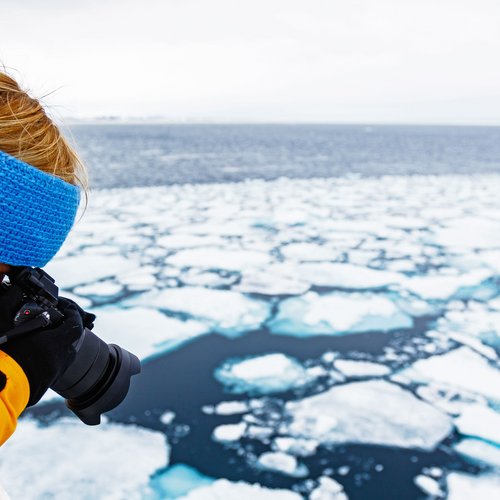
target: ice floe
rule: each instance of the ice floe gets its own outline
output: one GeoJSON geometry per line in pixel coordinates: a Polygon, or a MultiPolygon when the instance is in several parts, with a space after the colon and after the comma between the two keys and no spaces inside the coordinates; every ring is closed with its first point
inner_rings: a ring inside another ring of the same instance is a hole
{"type": "Polygon", "coordinates": [[[215,371],[214,376],[225,386],[227,390],[234,393],[267,394],[298,388],[310,383],[315,379],[301,364],[294,359],[280,353],[273,353],[265,355],[252,357],[245,359],[233,359],[227,361],[215,371]]]}
{"type": "Polygon", "coordinates": [[[453,472],[448,474],[447,479],[447,485],[448,493],[447,500],[469,500],[473,498],[488,500],[492,500],[498,498],[500,494],[500,478],[494,474],[482,474],[478,476],[474,476],[466,473],[453,472]]]}
{"type": "Polygon", "coordinates": [[[282,452],[266,452],[258,457],[256,464],[259,468],[278,472],[295,477],[305,477],[308,473],[307,469],[304,465],[299,463],[296,457],[282,452]]]}
{"type": "Polygon", "coordinates": [[[179,497],[179,500],[240,500],[253,498],[261,500],[302,500],[302,496],[294,492],[282,489],[274,489],[266,488],[258,484],[250,484],[243,482],[231,482],[225,479],[220,479],[208,486],[201,487],[193,490],[185,496],[179,497]]]}
{"type": "Polygon", "coordinates": [[[391,369],[385,365],[377,363],[362,361],[342,359],[338,359],[334,361],[334,367],[344,375],[347,377],[378,377],[387,375],[391,373],[391,369]]]}
{"type": "Polygon", "coordinates": [[[359,443],[431,450],[450,433],[452,427],[450,418],[426,403],[419,400],[411,393],[391,383],[384,381],[355,382],[335,387],[323,393],[294,402],[287,402],[286,407],[291,418],[291,422],[283,425],[283,434],[302,438],[315,439],[328,444],[350,443],[359,443]]]}
{"type": "Polygon", "coordinates": [[[121,274],[125,274],[133,270],[137,271],[139,265],[137,261],[130,260],[118,255],[109,256],[101,255],[81,255],[71,257],[56,259],[50,262],[44,269],[55,279],[58,286],[64,289],[71,288],[78,285],[92,283],[101,279],[118,276],[121,274]]]}
{"type": "Polygon", "coordinates": [[[495,401],[500,401],[500,371],[491,365],[483,357],[466,347],[461,347],[447,353],[416,361],[412,366],[399,373],[402,378],[417,382],[436,382],[480,394],[495,401]]]}
{"type": "Polygon", "coordinates": [[[310,492],[309,500],[349,500],[344,490],[342,485],[334,479],[327,476],[323,476],[319,478],[319,483],[317,487],[310,492]]]}
{"type": "Polygon", "coordinates": [[[471,462],[494,467],[500,470],[500,447],[488,443],[480,440],[467,438],[462,440],[453,446],[453,449],[471,462]]]}
{"type": "Polygon", "coordinates": [[[482,405],[474,404],[464,406],[459,417],[454,419],[454,423],[460,433],[465,436],[480,438],[494,443],[500,446],[500,414],[492,409],[482,405]]]}
{"type": "Polygon", "coordinates": [[[484,281],[491,277],[492,273],[486,269],[478,269],[465,274],[455,275],[439,274],[423,276],[418,276],[407,279],[404,283],[404,287],[423,298],[427,300],[439,299],[442,300],[449,300],[459,293],[462,289],[478,287],[484,281]]]}
{"type": "Polygon", "coordinates": [[[97,317],[94,323],[94,332],[108,343],[115,343],[127,349],[142,359],[158,355],[179,346],[182,343],[197,336],[207,333],[208,329],[206,324],[193,320],[183,321],[179,319],[168,317],[157,310],[140,307],[127,308],[127,309],[110,306],[106,307],[93,309],[97,317]]]}
{"type": "Polygon", "coordinates": [[[242,422],[237,424],[229,424],[221,425],[215,428],[212,435],[214,440],[221,442],[231,442],[238,441],[245,433],[247,426],[245,423],[242,422]]]}
{"type": "Polygon", "coordinates": [[[270,311],[270,306],[265,302],[249,298],[237,292],[226,290],[216,290],[199,287],[183,287],[179,288],[145,293],[138,297],[125,300],[125,304],[154,308],[172,312],[188,314],[195,319],[205,323],[208,327],[225,334],[235,334],[260,327],[267,317],[270,311]]]}
{"type": "Polygon", "coordinates": [[[428,495],[432,498],[440,498],[444,496],[444,493],[441,488],[438,482],[434,478],[421,474],[414,478],[415,485],[419,487],[424,493],[428,495]]]}
{"type": "Polygon", "coordinates": [[[436,231],[433,239],[434,243],[447,247],[459,249],[479,249],[500,248],[500,224],[497,220],[493,220],[488,218],[468,216],[470,217],[463,217],[450,221],[442,228],[436,231]]]}
{"type": "Polygon", "coordinates": [[[269,325],[273,333],[301,336],[328,334],[357,333],[376,330],[385,331],[406,328],[410,328],[413,324],[412,318],[400,310],[389,298],[369,293],[336,293],[321,295],[314,292],[309,292],[303,296],[287,299],[281,302],[278,313],[269,325]]]}
{"type": "Polygon", "coordinates": [[[378,270],[366,267],[343,263],[309,263],[298,266],[298,272],[301,279],[305,280],[316,286],[330,287],[350,289],[366,289],[383,287],[401,282],[404,277],[397,273],[378,270]]]}
{"type": "Polygon", "coordinates": [[[164,434],[130,425],[114,424],[102,424],[98,427],[87,427],[74,418],[63,418],[48,426],[42,426],[31,420],[21,420],[15,434],[2,447],[2,454],[0,458],[0,474],[4,486],[13,498],[33,499],[48,498],[68,499],[115,498],[140,499],[152,491],[149,486],[149,478],[157,470],[166,466],[169,450],[164,434]]]}
{"type": "Polygon", "coordinates": [[[264,266],[270,262],[271,258],[267,253],[253,251],[204,248],[198,248],[180,251],[172,256],[167,258],[166,263],[179,267],[193,267],[209,269],[239,270],[243,268],[264,266]]]}

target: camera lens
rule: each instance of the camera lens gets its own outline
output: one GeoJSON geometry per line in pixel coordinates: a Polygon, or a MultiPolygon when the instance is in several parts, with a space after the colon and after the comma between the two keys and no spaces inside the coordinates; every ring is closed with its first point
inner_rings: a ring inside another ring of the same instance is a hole
{"type": "Polygon", "coordinates": [[[76,352],[75,360],[51,387],[56,392],[66,399],[66,404],[86,425],[99,425],[101,414],[114,408],[122,402],[128,391],[130,384],[130,378],[141,371],[140,362],[136,356],[116,344],[108,344],[103,341],[86,327],[75,348],[76,352]]]}

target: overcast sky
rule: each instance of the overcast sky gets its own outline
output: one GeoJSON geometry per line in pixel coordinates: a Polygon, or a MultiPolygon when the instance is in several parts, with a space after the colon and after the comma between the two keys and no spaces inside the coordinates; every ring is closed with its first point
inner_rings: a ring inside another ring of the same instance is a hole
{"type": "Polygon", "coordinates": [[[62,0],[0,0],[0,61],[38,96],[53,92],[45,101],[61,116],[121,115],[126,116],[160,115],[170,120],[241,122],[319,122],[500,124],[500,0],[99,0],[66,1],[62,0]]]}

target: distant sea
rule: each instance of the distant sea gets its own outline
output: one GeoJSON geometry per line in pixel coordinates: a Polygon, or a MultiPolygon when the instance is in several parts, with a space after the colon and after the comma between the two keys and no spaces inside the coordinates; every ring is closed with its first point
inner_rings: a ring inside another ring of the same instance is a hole
{"type": "Polygon", "coordinates": [[[334,177],[355,174],[363,176],[429,174],[467,174],[500,172],[500,127],[430,126],[308,125],[242,125],[186,124],[182,125],[76,125],[71,128],[79,149],[88,163],[93,188],[101,188],[220,182],[232,182],[257,178],[269,180],[281,177],[297,178],[334,177]]]}

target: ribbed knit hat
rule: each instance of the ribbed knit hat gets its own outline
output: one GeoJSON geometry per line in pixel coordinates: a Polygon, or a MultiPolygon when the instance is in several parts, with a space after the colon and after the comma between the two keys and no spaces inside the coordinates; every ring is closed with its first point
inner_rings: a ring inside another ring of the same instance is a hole
{"type": "Polygon", "coordinates": [[[16,266],[24,265],[42,267],[58,252],[74,223],[80,199],[80,189],[53,175],[44,172],[0,150],[0,263],[16,266]]]}

